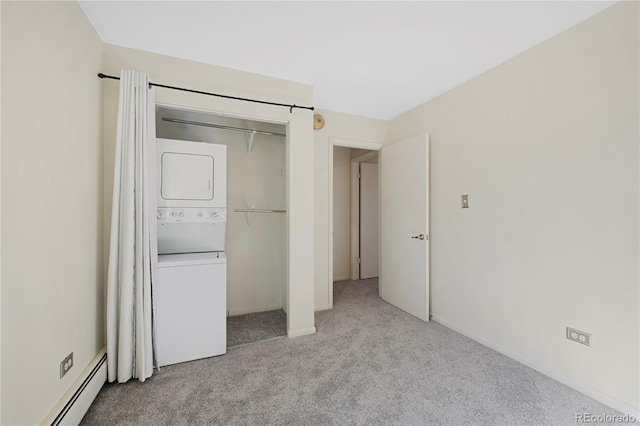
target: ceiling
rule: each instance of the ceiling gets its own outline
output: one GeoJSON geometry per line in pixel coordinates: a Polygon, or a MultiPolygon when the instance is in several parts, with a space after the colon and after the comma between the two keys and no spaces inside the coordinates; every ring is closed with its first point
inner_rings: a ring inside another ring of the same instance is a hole
{"type": "Polygon", "coordinates": [[[479,1],[347,2],[323,1],[294,2],[142,1],[80,1],[80,5],[104,42],[310,84],[314,86],[315,107],[381,119],[392,118],[460,84],[601,11],[616,2],[585,1],[514,1],[492,2],[479,1]]]}

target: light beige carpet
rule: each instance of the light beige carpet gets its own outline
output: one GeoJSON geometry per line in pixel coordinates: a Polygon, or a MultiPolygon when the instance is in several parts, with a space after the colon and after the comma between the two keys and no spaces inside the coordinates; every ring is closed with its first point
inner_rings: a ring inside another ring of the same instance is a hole
{"type": "Polygon", "coordinates": [[[521,364],[434,322],[425,323],[382,301],[377,295],[377,280],[335,283],[334,310],[316,313],[317,333],[312,336],[271,340],[232,348],[223,356],[166,367],[145,382],[105,385],[83,421],[83,425],[181,425],[204,424],[227,425],[564,425],[575,424],[575,413],[617,414],[617,412],[521,364]]]}

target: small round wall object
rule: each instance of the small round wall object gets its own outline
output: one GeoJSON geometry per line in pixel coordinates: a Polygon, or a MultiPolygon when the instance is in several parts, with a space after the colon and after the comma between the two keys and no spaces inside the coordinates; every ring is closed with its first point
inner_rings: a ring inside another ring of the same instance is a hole
{"type": "Polygon", "coordinates": [[[323,116],[319,113],[315,113],[313,117],[313,126],[315,130],[318,130],[323,128],[325,124],[325,120],[323,116]]]}

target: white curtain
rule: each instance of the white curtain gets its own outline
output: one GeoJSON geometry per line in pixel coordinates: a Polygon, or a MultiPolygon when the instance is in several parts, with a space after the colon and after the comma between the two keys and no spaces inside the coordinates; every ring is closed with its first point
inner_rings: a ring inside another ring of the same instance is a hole
{"type": "Polygon", "coordinates": [[[139,72],[123,70],[121,74],[116,145],[107,294],[107,341],[108,379],[111,383],[116,380],[121,383],[133,378],[143,381],[153,374],[151,275],[152,269],[151,263],[154,250],[151,237],[154,233],[151,217],[155,218],[155,210],[149,199],[155,199],[155,171],[153,159],[149,157],[154,131],[150,124],[150,110],[154,111],[153,94],[149,89],[148,75],[139,72]]]}

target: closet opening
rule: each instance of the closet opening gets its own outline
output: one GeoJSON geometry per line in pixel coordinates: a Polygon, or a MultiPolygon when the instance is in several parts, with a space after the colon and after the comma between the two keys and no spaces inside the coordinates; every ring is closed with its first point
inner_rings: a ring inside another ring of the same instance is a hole
{"type": "Polygon", "coordinates": [[[330,158],[332,164],[331,171],[332,183],[330,187],[331,216],[330,235],[330,305],[333,306],[334,294],[342,293],[349,285],[363,285],[376,287],[379,274],[379,182],[378,165],[379,149],[363,149],[374,144],[369,143],[341,141],[340,145],[332,142],[330,158]]]}
{"type": "Polygon", "coordinates": [[[226,289],[227,347],[231,347],[287,335],[287,253],[286,144],[287,125],[201,111],[196,111],[165,105],[156,105],[156,138],[225,145],[227,154],[226,240],[225,246],[227,268],[226,289]]]}

